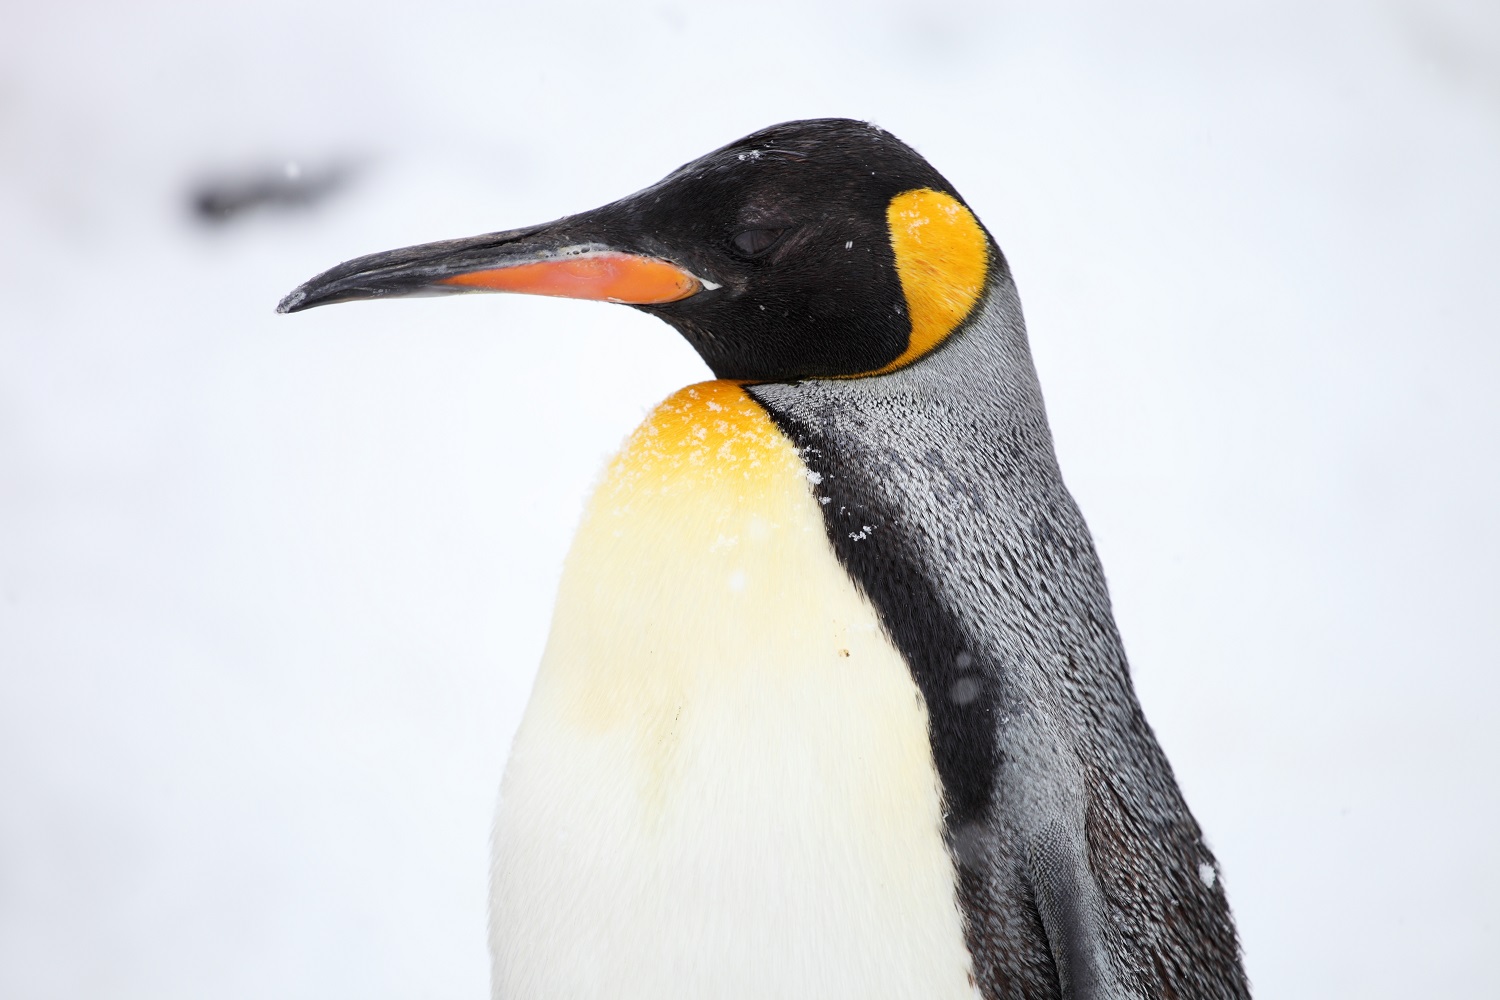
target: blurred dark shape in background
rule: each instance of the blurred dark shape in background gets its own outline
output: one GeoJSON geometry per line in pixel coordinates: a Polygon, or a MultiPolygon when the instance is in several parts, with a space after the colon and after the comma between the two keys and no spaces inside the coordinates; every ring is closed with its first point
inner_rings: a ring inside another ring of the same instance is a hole
{"type": "Polygon", "coordinates": [[[194,185],[190,193],[190,210],[199,222],[209,225],[222,225],[263,209],[300,210],[311,208],[344,187],[357,171],[351,162],[339,162],[323,168],[307,168],[295,161],[289,161],[278,167],[227,173],[207,178],[194,185]]]}

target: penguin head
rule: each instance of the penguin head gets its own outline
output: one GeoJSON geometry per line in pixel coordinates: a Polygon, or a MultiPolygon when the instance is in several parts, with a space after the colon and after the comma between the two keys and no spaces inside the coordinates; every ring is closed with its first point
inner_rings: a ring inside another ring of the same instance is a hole
{"type": "Polygon", "coordinates": [[[480,291],[506,291],[614,301],[650,312],[679,330],[718,377],[756,382],[879,375],[918,361],[942,344],[975,310],[993,273],[1005,271],[998,248],[949,183],[910,147],[875,126],[846,119],[788,122],[762,130],[690,162],[649,188],[600,208],[541,225],[375,254],[343,263],[301,285],[281,302],[277,311],[292,312],[334,302],[389,296],[480,291]]]}

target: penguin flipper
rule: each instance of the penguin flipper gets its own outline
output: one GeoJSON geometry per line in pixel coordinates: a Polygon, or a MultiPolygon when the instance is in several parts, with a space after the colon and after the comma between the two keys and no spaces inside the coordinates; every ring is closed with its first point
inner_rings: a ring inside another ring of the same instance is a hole
{"type": "Polygon", "coordinates": [[[1062,1000],[1118,1000],[1137,997],[1139,992],[1128,988],[1122,979],[1117,962],[1113,960],[1112,935],[1101,894],[1088,865],[1086,845],[1062,823],[1056,821],[1031,837],[1026,856],[1027,874],[1059,980],[1062,1000]]]}

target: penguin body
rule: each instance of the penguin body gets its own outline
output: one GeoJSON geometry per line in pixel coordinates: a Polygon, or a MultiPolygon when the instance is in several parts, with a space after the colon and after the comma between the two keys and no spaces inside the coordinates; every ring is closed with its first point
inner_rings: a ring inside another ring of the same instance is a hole
{"type": "Polygon", "coordinates": [[[740,997],[974,997],[951,860],[942,838],[941,791],[929,748],[927,712],[907,665],[882,630],[877,612],[837,562],[802,459],[765,410],[731,382],[684,389],[656,410],[612,464],[584,517],[565,568],[548,646],[504,778],[495,844],[492,938],[497,996],[740,997]]]}
{"type": "Polygon", "coordinates": [[[1058,471],[1016,292],[1004,256],[948,182],[906,145],[865,123],[826,120],[779,125],[713,152],[630,198],[553,224],[359,258],[315,278],[283,301],[285,312],[343,299],[448,290],[510,290],[624,301],[664,318],[695,346],[721,380],[685,389],[660,406],[625,445],[590,502],[565,568],[547,650],[504,777],[495,841],[491,939],[496,997],[728,997],[1237,998],[1249,996],[1218,868],[1138,707],[1093,544],[1058,471]]]}

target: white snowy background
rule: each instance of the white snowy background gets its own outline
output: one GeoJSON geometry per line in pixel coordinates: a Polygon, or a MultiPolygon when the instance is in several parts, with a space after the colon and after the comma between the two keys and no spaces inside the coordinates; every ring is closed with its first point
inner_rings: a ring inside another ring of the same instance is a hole
{"type": "Polygon", "coordinates": [[[1064,470],[1101,547],[1141,698],[1223,869],[1261,998],[1493,996],[1500,932],[1498,655],[1500,644],[1500,8],[1490,0],[1215,4],[857,4],[153,2],[6,2],[0,37],[0,997],[33,998],[478,998],[486,995],[486,840],[499,776],[543,643],[559,566],[585,494],[610,452],[654,401],[707,371],[668,327],[623,307],[499,296],[348,305],[290,317],[272,314],[279,296],[321,269],[361,253],[551,219],[630,193],[710,148],[777,120],[834,114],[872,119],[912,143],[954,182],[997,236],[1018,278],[1064,470]],[[354,180],[309,210],[257,212],[211,227],[188,211],[195,183],[293,162],[310,173],[348,162],[354,180]]]}

